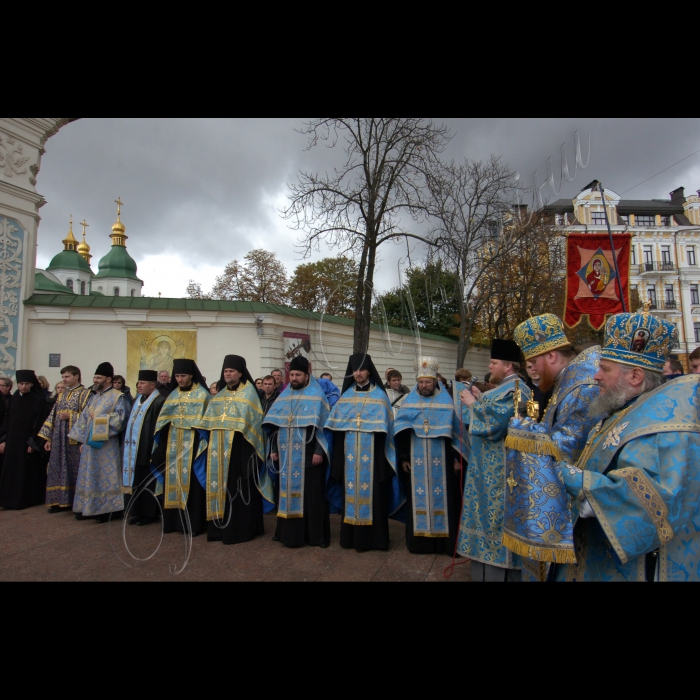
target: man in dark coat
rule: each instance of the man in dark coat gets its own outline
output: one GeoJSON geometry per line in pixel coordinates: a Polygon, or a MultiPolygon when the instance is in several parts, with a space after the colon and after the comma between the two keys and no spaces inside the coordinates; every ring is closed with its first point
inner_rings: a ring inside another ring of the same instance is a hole
{"type": "Polygon", "coordinates": [[[130,525],[146,526],[157,521],[160,509],[155,495],[156,487],[155,479],[151,473],[150,466],[156,425],[165,400],[157,388],[157,372],[153,370],[140,370],[138,378],[137,389],[138,393],[133,405],[125,435],[123,459],[123,486],[125,490],[125,506],[130,525]]]}
{"type": "Polygon", "coordinates": [[[41,446],[38,434],[50,410],[50,406],[34,372],[30,370],[19,370],[16,374],[18,390],[11,398],[6,416],[0,431],[0,451],[5,457],[3,472],[0,478],[0,507],[12,510],[20,510],[45,503],[47,454],[41,446]]]}

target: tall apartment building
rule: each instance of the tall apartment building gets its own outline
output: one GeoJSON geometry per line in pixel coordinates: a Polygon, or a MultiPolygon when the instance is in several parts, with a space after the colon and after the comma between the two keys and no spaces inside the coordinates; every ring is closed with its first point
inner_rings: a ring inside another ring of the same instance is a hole
{"type": "MultiPolygon", "coordinates": [[[[687,368],[687,355],[700,345],[700,197],[700,193],[687,197],[682,186],[670,194],[670,199],[626,200],[611,190],[605,190],[605,204],[613,233],[629,232],[633,234],[631,254],[631,291],[638,293],[640,301],[650,301],[652,313],[673,323],[677,326],[680,343],[675,352],[687,368]]],[[[568,232],[587,233],[607,233],[602,197],[595,181],[585,188],[572,200],[559,200],[547,206],[544,211],[553,215],[556,223],[568,232]]]]}

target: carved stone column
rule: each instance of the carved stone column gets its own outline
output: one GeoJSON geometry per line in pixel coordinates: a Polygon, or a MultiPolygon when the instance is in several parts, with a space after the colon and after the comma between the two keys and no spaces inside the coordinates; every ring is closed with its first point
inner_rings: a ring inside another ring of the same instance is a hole
{"type": "Polygon", "coordinates": [[[63,126],[78,118],[0,118],[0,375],[12,376],[17,369],[21,369],[27,355],[24,341],[27,336],[23,302],[32,294],[34,286],[38,224],[40,220],[38,211],[46,202],[36,189],[36,181],[46,141],[63,126]]]}

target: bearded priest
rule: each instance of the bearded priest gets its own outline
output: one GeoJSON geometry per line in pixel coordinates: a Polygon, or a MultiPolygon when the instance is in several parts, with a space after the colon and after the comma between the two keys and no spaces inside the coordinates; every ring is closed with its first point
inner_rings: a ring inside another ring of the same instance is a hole
{"type": "Polygon", "coordinates": [[[389,549],[389,516],[399,508],[399,490],[393,434],[393,413],[382,381],[369,355],[356,354],[350,357],[341,398],[331,412],[326,428],[333,432],[333,460],[331,474],[336,483],[342,485],[343,496],[340,544],[342,548],[363,551],[376,550],[385,551],[389,549]]]}
{"type": "Polygon", "coordinates": [[[425,357],[416,364],[417,384],[403,401],[394,426],[396,446],[401,477],[407,497],[406,540],[408,550],[415,554],[454,554],[459,522],[459,512],[461,499],[459,475],[460,471],[460,454],[465,465],[469,457],[466,427],[461,426],[451,397],[438,380],[439,363],[435,358],[425,357]]]}
{"type": "Polygon", "coordinates": [[[470,410],[469,421],[469,435],[471,439],[471,453],[465,482],[464,497],[457,550],[459,555],[471,560],[472,582],[519,582],[521,578],[521,558],[511,553],[503,544],[505,509],[505,440],[509,424],[521,400],[530,401],[530,390],[518,374],[521,368],[522,358],[518,345],[514,341],[497,339],[491,344],[490,381],[498,386],[483,394],[476,387],[462,392],[461,399],[470,410]]]}

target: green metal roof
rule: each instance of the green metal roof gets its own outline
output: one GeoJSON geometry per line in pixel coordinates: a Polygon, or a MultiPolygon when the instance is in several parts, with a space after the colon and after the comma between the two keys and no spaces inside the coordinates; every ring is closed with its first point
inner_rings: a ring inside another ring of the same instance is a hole
{"type": "Polygon", "coordinates": [[[70,288],[49,278],[41,271],[37,271],[35,277],[35,291],[50,292],[67,295],[75,296],[74,292],[70,290],[70,288]]]}
{"type": "MultiPolygon", "coordinates": [[[[253,302],[175,299],[144,297],[106,297],[84,296],[69,297],[45,294],[46,295],[34,295],[24,302],[27,306],[46,306],[101,309],[115,308],[122,309],[227,312],[257,314],[276,314],[320,322],[322,315],[318,313],[301,310],[279,305],[253,302]]],[[[326,315],[323,320],[333,324],[354,327],[354,320],[326,315]]],[[[457,340],[431,334],[421,333],[421,339],[442,341],[456,344],[457,340]]],[[[401,335],[413,335],[409,329],[389,327],[390,332],[401,335]]],[[[381,326],[371,323],[371,330],[381,331],[381,326]]]]}
{"type": "Polygon", "coordinates": [[[53,258],[50,264],[47,268],[48,271],[57,270],[74,270],[94,275],[88,263],[80,254],[75,251],[70,251],[64,250],[53,258]]]}
{"type": "Polygon", "coordinates": [[[124,246],[116,245],[111,247],[111,251],[99,261],[99,271],[95,278],[119,278],[130,279],[141,282],[137,275],[137,265],[124,246]]]}

